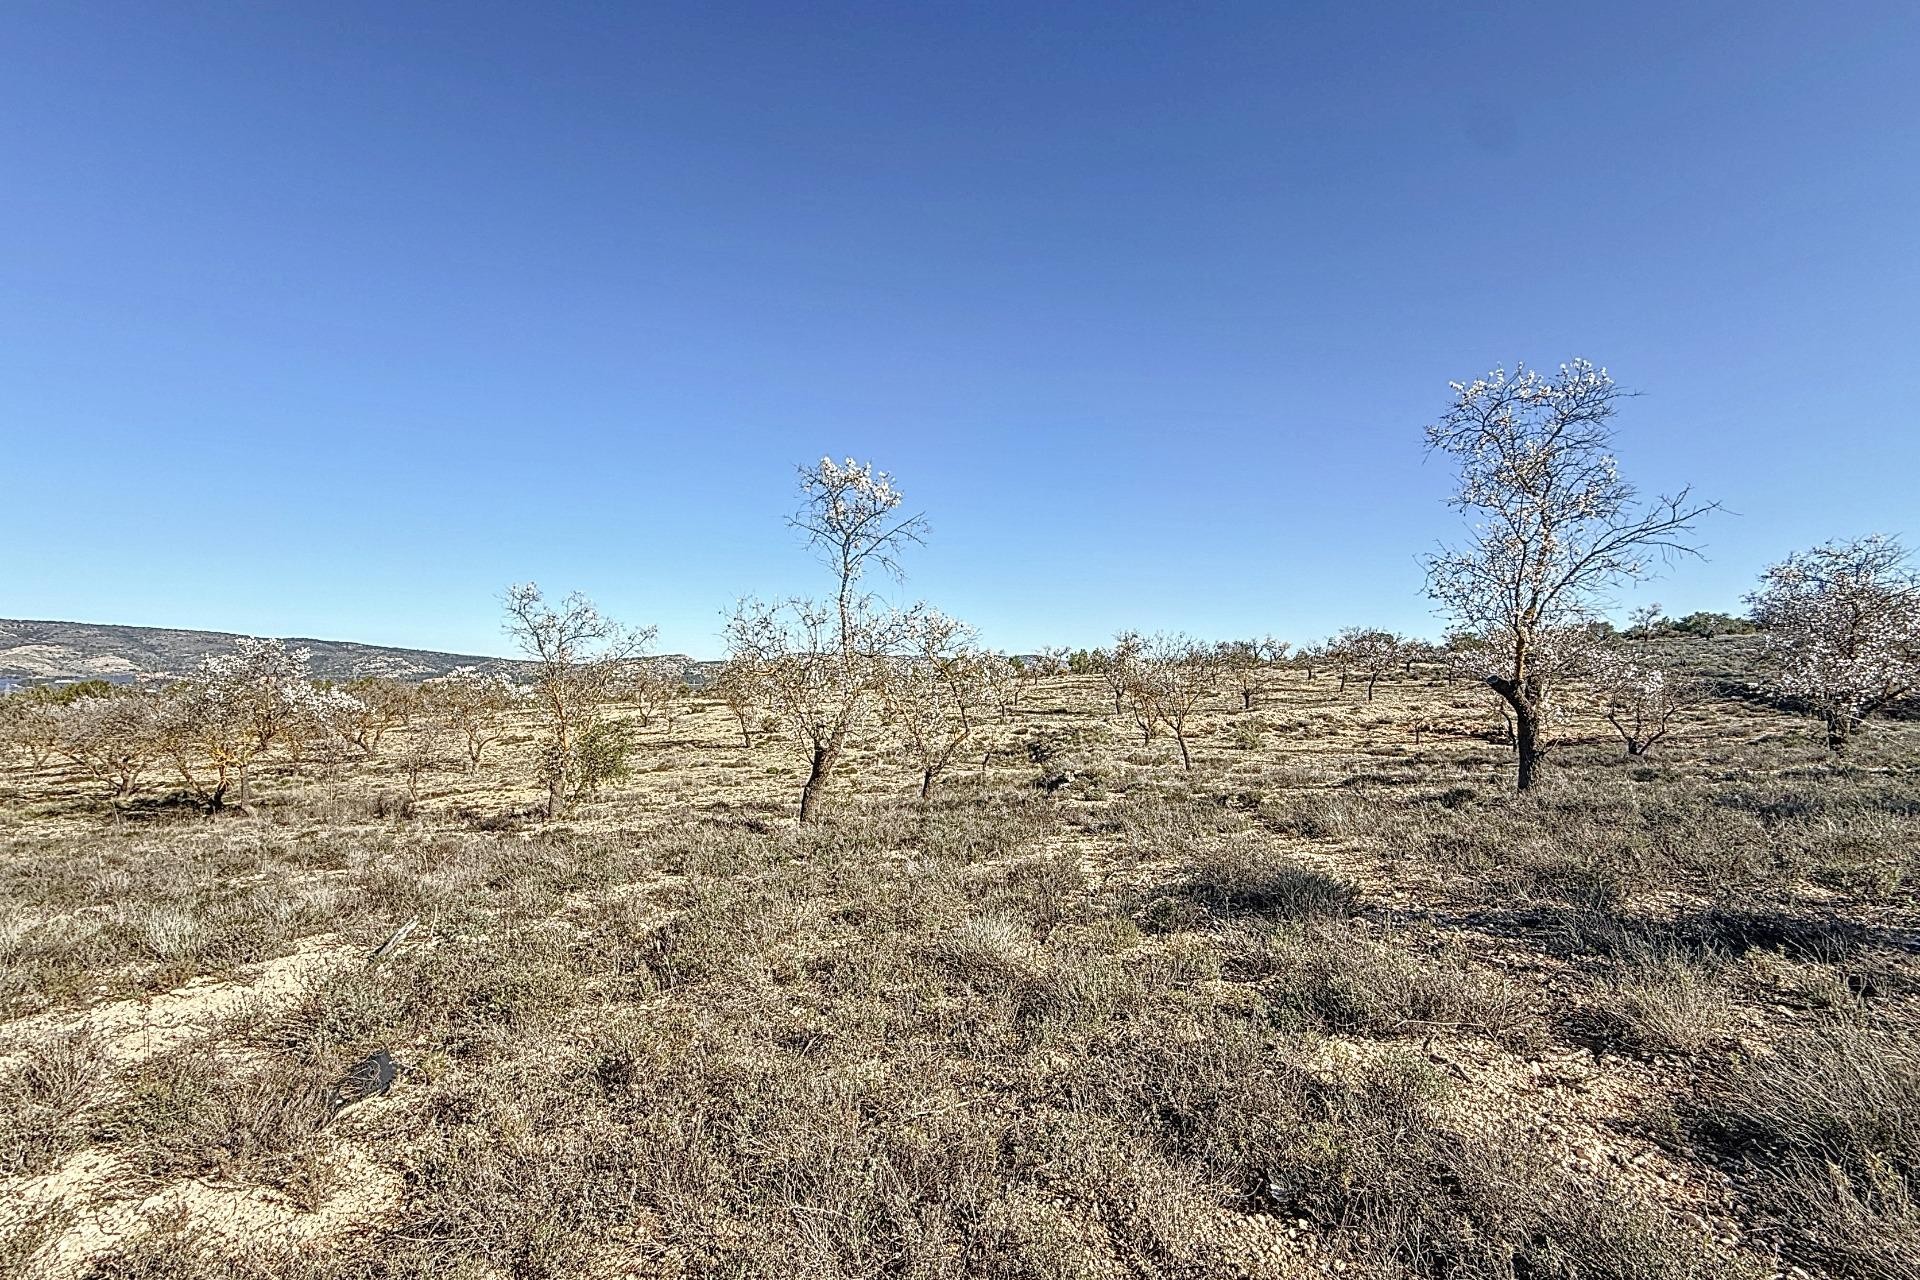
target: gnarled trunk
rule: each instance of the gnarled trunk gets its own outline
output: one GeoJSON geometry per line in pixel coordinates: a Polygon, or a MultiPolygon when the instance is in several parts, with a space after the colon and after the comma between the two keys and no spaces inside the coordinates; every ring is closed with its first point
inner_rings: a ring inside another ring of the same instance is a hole
{"type": "Polygon", "coordinates": [[[1545,754],[1543,692],[1535,682],[1518,682],[1498,676],[1488,678],[1487,684],[1501,695],[1512,710],[1517,761],[1517,790],[1524,791],[1532,787],[1545,754]]]}
{"type": "Polygon", "coordinates": [[[814,746],[810,756],[808,776],[803,788],[798,818],[801,825],[809,824],[816,820],[820,803],[840,750],[840,742],[836,736],[814,746]]]}

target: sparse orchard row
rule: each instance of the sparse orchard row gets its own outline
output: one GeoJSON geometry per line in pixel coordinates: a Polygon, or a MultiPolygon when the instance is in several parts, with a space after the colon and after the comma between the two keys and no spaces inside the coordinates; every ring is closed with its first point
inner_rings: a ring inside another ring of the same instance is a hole
{"type": "MultiPolygon", "coordinates": [[[[1796,553],[1764,573],[1749,621],[1699,612],[1673,622],[1649,605],[1617,632],[1602,614],[1610,590],[1649,575],[1658,557],[1696,554],[1690,534],[1717,506],[1682,490],[1643,504],[1613,458],[1613,418],[1625,394],[1602,369],[1578,359],[1549,374],[1523,367],[1453,385],[1453,404],[1426,433],[1428,445],[1459,463],[1459,487],[1450,502],[1472,520],[1466,540],[1428,556],[1428,591],[1452,625],[1439,645],[1360,625],[1297,646],[1271,637],[1207,644],[1185,634],[1121,632],[1108,647],[1008,655],[987,649],[973,628],[926,603],[893,606],[867,586],[872,568],[904,582],[903,554],[928,534],[891,475],[866,463],[825,459],[800,471],[801,506],[791,521],[828,568],[830,593],[818,599],[741,600],[725,619],[726,663],[707,685],[736,718],[744,750],[769,740],[806,769],[796,811],[802,824],[819,818],[851,742],[881,731],[914,766],[923,798],[956,763],[1000,750],[1008,713],[1035,683],[1066,674],[1096,675],[1147,746],[1164,730],[1188,771],[1199,713],[1220,700],[1252,713],[1282,671],[1362,683],[1369,703],[1380,680],[1424,670],[1477,681],[1495,696],[1509,727],[1519,789],[1533,786],[1572,701],[1606,719],[1632,756],[1651,751],[1710,690],[1665,666],[1646,642],[1657,635],[1763,631],[1773,666],[1764,694],[1821,719],[1829,748],[1840,753],[1868,718],[1911,699],[1920,687],[1920,581],[1898,539],[1877,535],[1796,553]]],[[[554,604],[531,582],[506,591],[507,630],[522,655],[515,667],[461,668],[415,687],[373,671],[338,687],[312,679],[306,652],[257,638],[205,659],[191,678],[159,687],[87,684],[26,690],[0,699],[0,743],[17,764],[37,771],[58,757],[116,814],[164,773],[208,811],[247,801],[257,763],[271,755],[327,773],[376,756],[395,727],[409,726],[399,767],[414,794],[422,775],[450,757],[477,771],[508,712],[532,712],[543,735],[536,768],[549,820],[630,771],[635,745],[630,722],[609,709],[632,708],[640,725],[673,724],[691,694],[679,668],[646,656],[656,631],[622,627],[577,592],[554,604]]]]}

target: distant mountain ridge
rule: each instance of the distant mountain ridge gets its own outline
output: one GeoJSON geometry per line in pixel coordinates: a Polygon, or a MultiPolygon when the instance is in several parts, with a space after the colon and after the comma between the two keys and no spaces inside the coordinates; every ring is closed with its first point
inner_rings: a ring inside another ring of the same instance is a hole
{"type": "MultiPolygon", "coordinates": [[[[23,683],[102,679],[124,683],[140,677],[179,678],[191,673],[204,657],[230,650],[241,634],[211,631],[40,620],[0,619],[0,679],[23,683]]],[[[431,679],[459,666],[495,663],[517,667],[511,660],[428,650],[301,637],[285,637],[287,645],[311,650],[313,674],[320,679],[345,680],[364,675],[381,675],[408,680],[431,679]]]]}
{"type": "MultiPolygon", "coordinates": [[[[141,678],[178,679],[191,674],[204,657],[229,651],[244,633],[39,620],[0,619],[0,692],[24,685],[98,679],[127,684],[141,678]]],[[[460,666],[490,665],[518,675],[528,664],[516,659],[304,637],[280,637],[289,646],[311,652],[311,671],[316,679],[343,681],[371,674],[412,682],[434,678],[460,666]]],[[[655,662],[678,665],[683,679],[697,689],[722,665],[677,654],[656,656],[655,662]]]]}

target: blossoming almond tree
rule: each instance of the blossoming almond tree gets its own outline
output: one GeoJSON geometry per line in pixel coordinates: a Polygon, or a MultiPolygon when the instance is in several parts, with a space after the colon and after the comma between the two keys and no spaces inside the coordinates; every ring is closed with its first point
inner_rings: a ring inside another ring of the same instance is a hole
{"type": "Polygon", "coordinates": [[[1624,393],[1602,367],[1577,359],[1549,375],[1521,366],[1511,375],[1500,368],[1469,383],[1453,383],[1453,405],[1425,432],[1429,447],[1457,460],[1460,486],[1449,502],[1472,520],[1468,539],[1427,557],[1428,591],[1457,626],[1486,640],[1486,648],[1461,653],[1479,660],[1475,674],[1512,708],[1520,790],[1532,786],[1547,749],[1555,688],[1580,670],[1593,647],[1590,627],[1608,589],[1648,575],[1654,554],[1694,553],[1688,535],[1715,504],[1695,500],[1688,488],[1642,505],[1616,468],[1612,420],[1624,393]]]}
{"type": "Polygon", "coordinates": [[[1589,663],[1589,674],[1599,695],[1601,715],[1619,732],[1629,756],[1642,756],[1669,734],[1676,718],[1699,702],[1704,692],[1698,682],[1676,674],[1649,657],[1628,655],[1617,648],[1597,650],[1589,663]]]}
{"type": "Polygon", "coordinates": [[[1754,621],[1765,628],[1768,648],[1779,666],[1777,685],[1782,693],[1806,703],[1824,722],[1828,748],[1841,753],[1865,718],[1920,689],[1920,575],[1908,567],[1908,553],[1896,538],[1876,534],[1856,541],[1831,543],[1793,555],[1764,573],[1762,589],[1748,597],[1754,621]]]}
{"type": "Polygon", "coordinates": [[[902,514],[904,498],[891,476],[867,463],[824,459],[800,470],[801,508],[791,519],[834,574],[835,594],[831,601],[742,599],[728,620],[726,632],[730,660],[762,682],[762,700],[808,765],[798,813],[802,824],[814,821],[839,759],[852,734],[873,714],[879,697],[885,657],[902,635],[903,616],[881,604],[861,585],[871,567],[902,577],[898,556],[908,546],[922,543],[927,529],[923,516],[902,514]]]}
{"type": "Polygon", "coordinates": [[[238,638],[231,652],[205,657],[194,675],[161,704],[159,730],[163,744],[189,789],[212,809],[222,808],[230,781],[237,782],[239,803],[250,800],[251,765],[277,742],[313,732],[335,733],[338,722],[360,704],[342,692],[318,689],[311,679],[309,650],[288,648],[280,639],[238,638]]]}

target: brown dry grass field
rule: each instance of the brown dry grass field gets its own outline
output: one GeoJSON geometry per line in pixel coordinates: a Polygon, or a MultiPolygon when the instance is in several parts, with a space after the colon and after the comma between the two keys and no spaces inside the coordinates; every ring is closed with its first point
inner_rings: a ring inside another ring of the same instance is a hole
{"type": "Polygon", "coordinates": [[[1646,759],[1628,759],[1605,724],[1574,717],[1547,782],[1516,796],[1488,694],[1426,674],[1383,681],[1376,696],[1289,671],[1250,712],[1224,689],[1203,714],[1190,774],[1165,736],[1143,745],[1091,677],[1040,681],[980,755],[920,802],[914,772],[878,737],[845,763],[828,822],[793,824],[803,766],[773,742],[748,750],[717,700],[644,730],[637,773],[562,822],[539,822],[530,723],[500,742],[478,773],[435,772],[412,805],[397,769],[405,737],[330,779],[267,772],[251,809],[218,817],[151,803],[117,827],[54,767],[0,781],[0,1275],[47,1277],[1508,1277],[1920,1276],[1920,976],[1913,874],[1920,856],[1920,724],[1876,724],[1844,762],[1826,756],[1813,725],[1747,699],[1710,701],[1646,759]],[[342,1074],[379,1049],[400,1065],[388,1092],[331,1113],[342,1074]]]}

